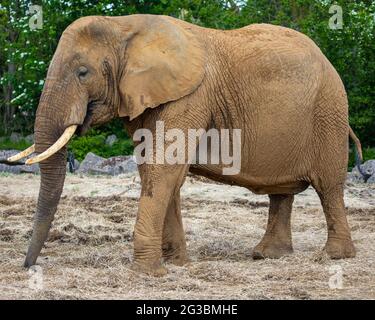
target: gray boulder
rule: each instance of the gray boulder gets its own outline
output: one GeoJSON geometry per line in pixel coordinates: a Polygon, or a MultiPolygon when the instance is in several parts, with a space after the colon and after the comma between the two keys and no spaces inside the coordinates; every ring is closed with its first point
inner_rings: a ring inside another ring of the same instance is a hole
{"type": "Polygon", "coordinates": [[[12,132],[10,137],[10,141],[14,143],[16,143],[23,139],[23,137],[20,133],[12,132]]]}
{"type": "Polygon", "coordinates": [[[28,165],[9,165],[1,163],[0,164],[0,172],[13,173],[13,174],[28,173],[36,174],[40,172],[39,166],[38,164],[28,165]]]}
{"type": "Polygon", "coordinates": [[[137,167],[134,156],[124,156],[112,157],[108,159],[98,156],[90,152],[86,156],[82,162],[77,172],[79,173],[92,174],[96,174],[111,175],[113,176],[125,173],[133,172],[137,171],[137,167]]]}
{"type": "Polygon", "coordinates": [[[91,152],[89,152],[81,163],[79,168],[77,172],[80,173],[92,173],[89,171],[97,169],[105,159],[99,156],[98,156],[91,152]]]}
{"type": "Polygon", "coordinates": [[[10,163],[6,160],[10,157],[20,152],[17,150],[0,150],[0,172],[4,172],[17,174],[22,173],[39,173],[39,165],[37,164],[29,165],[25,165],[25,160],[31,157],[36,155],[34,154],[33,154],[27,157],[27,158],[21,159],[15,163],[10,163]]]}
{"type": "Polygon", "coordinates": [[[19,160],[15,163],[8,163],[7,160],[8,158],[15,155],[21,151],[18,150],[0,150],[0,163],[4,163],[10,165],[18,165],[25,164],[25,161],[30,158],[35,156],[36,155],[35,153],[30,155],[27,157],[19,160]]]}
{"type": "MultiPolygon", "coordinates": [[[[25,161],[30,158],[36,156],[36,153],[32,154],[25,158],[21,159],[14,163],[10,163],[6,160],[10,157],[18,153],[18,150],[0,150],[0,172],[13,173],[13,174],[28,173],[36,174],[40,173],[39,164],[25,165],[25,161]]],[[[79,168],[80,164],[78,160],[74,160],[74,169],[76,170],[79,168]]],[[[69,171],[69,165],[67,162],[67,171],[69,171]]]]}
{"type": "MultiPolygon", "coordinates": [[[[363,173],[371,175],[371,176],[367,181],[367,183],[375,183],[375,160],[369,160],[360,166],[363,172],[363,173]]],[[[349,182],[358,183],[363,183],[365,182],[364,178],[357,168],[357,166],[356,165],[348,175],[347,181],[349,182]]]]}
{"type": "Polygon", "coordinates": [[[108,159],[105,160],[102,164],[102,168],[111,172],[111,175],[118,175],[120,174],[133,172],[137,171],[137,165],[134,156],[119,156],[115,157],[112,157],[108,159]]]}
{"type": "Polygon", "coordinates": [[[110,135],[107,137],[105,142],[107,146],[108,145],[111,146],[118,140],[116,135],[112,134],[114,135],[110,135]]]}
{"type": "Polygon", "coordinates": [[[366,161],[362,166],[361,164],[361,167],[364,172],[364,173],[368,174],[373,175],[375,174],[375,160],[370,160],[366,161]]]}
{"type": "Polygon", "coordinates": [[[348,172],[347,178],[347,182],[352,183],[364,183],[364,179],[362,175],[360,173],[357,168],[352,168],[354,169],[350,172],[348,172]]]}
{"type": "Polygon", "coordinates": [[[27,136],[24,138],[25,141],[31,144],[35,143],[34,142],[34,134],[31,134],[27,136]]]}

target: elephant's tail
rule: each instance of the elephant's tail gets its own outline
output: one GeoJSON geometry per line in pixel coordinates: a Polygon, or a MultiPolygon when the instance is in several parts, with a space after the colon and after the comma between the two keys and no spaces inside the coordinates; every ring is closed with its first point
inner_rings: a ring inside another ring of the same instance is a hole
{"type": "Polygon", "coordinates": [[[355,134],[351,127],[349,125],[349,135],[350,137],[353,141],[355,145],[356,149],[355,148],[356,154],[356,165],[360,173],[363,177],[365,181],[366,182],[372,176],[367,173],[366,173],[362,170],[361,165],[363,161],[363,155],[362,150],[361,143],[357,136],[355,134]]]}
{"type": "Polygon", "coordinates": [[[360,164],[363,160],[363,157],[361,143],[357,136],[355,134],[351,127],[349,125],[349,135],[351,139],[352,139],[355,144],[356,148],[356,160],[360,162],[360,164]]]}

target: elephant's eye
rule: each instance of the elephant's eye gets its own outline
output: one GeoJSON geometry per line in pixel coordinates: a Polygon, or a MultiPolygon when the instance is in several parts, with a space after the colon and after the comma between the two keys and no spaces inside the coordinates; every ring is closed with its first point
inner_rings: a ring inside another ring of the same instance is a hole
{"type": "Polygon", "coordinates": [[[88,70],[87,67],[83,66],[80,66],[78,70],[78,76],[80,79],[84,79],[87,75],[88,74],[88,70]]]}

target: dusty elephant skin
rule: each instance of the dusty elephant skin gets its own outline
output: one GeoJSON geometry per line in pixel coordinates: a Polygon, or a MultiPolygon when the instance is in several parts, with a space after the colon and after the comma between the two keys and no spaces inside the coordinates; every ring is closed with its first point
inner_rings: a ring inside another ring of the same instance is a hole
{"type": "MultiPolygon", "coordinates": [[[[62,36],[50,66],[38,109],[35,125],[35,150],[40,153],[51,147],[63,133],[78,125],[78,133],[83,134],[90,126],[104,123],[115,117],[122,117],[125,127],[132,136],[137,129],[146,128],[154,132],[156,121],[163,121],[166,129],[241,129],[242,152],[241,172],[234,176],[221,176],[223,165],[165,165],[143,164],[139,166],[142,188],[134,236],[134,269],[160,276],[167,272],[161,262],[163,257],[180,266],[187,261],[186,246],[180,210],[180,188],[188,171],[222,182],[241,186],[259,194],[270,194],[269,222],[264,237],[254,251],[254,258],[276,258],[293,251],[290,224],[293,195],[302,192],[311,184],[319,195],[328,224],[328,236],[325,249],[331,258],[347,258],[355,256],[343,200],[343,186],[345,181],[348,155],[348,103],[344,87],[338,74],[316,45],[307,37],[291,29],[258,23],[231,32],[202,28],[167,16],[133,15],[122,17],[88,17],[79,19],[66,29],[62,36]]],[[[41,184],[32,238],[25,262],[26,267],[34,265],[46,238],[60,198],[65,176],[65,146],[56,153],[41,163],[41,184]]]]}

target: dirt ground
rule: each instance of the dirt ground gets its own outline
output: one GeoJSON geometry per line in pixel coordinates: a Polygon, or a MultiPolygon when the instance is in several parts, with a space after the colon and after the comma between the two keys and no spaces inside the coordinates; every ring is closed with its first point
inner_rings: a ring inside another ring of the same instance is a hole
{"type": "Polygon", "coordinates": [[[268,197],[254,195],[242,188],[216,184],[189,176],[182,190],[182,211],[191,262],[183,267],[168,265],[169,274],[161,279],[135,273],[130,270],[132,255],[132,233],[134,225],[140,188],[139,179],[136,175],[113,177],[88,177],[68,175],[62,199],[47,243],[38,262],[41,268],[36,274],[21,268],[31,233],[33,213],[35,209],[40,177],[31,175],[4,175],[0,176],[0,299],[354,299],[375,299],[375,185],[349,185],[346,190],[346,202],[352,234],[357,251],[357,258],[335,261],[328,259],[322,250],[326,237],[326,224],[318,198],[311,188],[295,197],[292,226],[295,254],[276,260],[251,260],[251,249],[259,242],[265,230],[267,215],[268,197]],[[331,288],[339,286],[342,278],[342,288],[331,288]]]}

